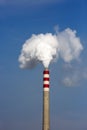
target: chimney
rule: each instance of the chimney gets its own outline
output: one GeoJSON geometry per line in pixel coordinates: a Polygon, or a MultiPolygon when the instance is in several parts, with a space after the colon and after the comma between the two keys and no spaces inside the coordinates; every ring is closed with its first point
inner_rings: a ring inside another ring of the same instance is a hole
{"type": "Polygon", "coordinates": [[[49,70],[47,69],[46,68],[43,72],[43,119],[42,126],[42,130],[50,130],[50,115],[49,102],[49,70]]]}

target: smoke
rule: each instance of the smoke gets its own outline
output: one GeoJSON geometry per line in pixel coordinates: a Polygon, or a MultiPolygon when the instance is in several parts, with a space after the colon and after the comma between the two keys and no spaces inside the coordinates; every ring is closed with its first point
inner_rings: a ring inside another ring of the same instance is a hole
{"type": "Polygon", "coordinates": [[[22,68],[30,68],[34,66],[39,62],[40,62],[45,66],[43,67],[48,68],[49,65],[51,61],[55,60],[56,56],[57,58],[58,50],[59,47],[57,46],[59,45],[57,39],[57,37],[56,36],[51,34],[52,33],[48,33],[46,34],[32,35],[32,37],[25,42],[22,49],[21,55],[19,57],[19,62],[21,63],[20,66],[22,68]]]}
{"type": "Polygon", "coordinates": [[[76,74],[74,71],[74,74],[66,76],[62,81],[63,85],[67,86],[68,87],[73,87],[81,85],[79,84],[81,80],[81,77],[83,76],[79,76],[77,72],[76,74]]]}
{"type": "Polygon", "coordinates": [[[61,67],[62,71],[60,82],[61,82],[62,86],[72,87],[76,87],[81,86],[83,81],[85,81],[83,82],[87,81],[87,66],[83,64],[85,63],[83,62],[77,62],[73,64],[63,64],[62,69],[61,67]]]}
{"type": "Polygon", "coordinates": [[[69,63],[71,61],[75,59],[78,59],[80,54],[83,49],[83,47],[80,41],[80,38],[76,36],[76,31],[74,31],[69,28],[65,29],[65,30],[54,35],[50,33],[34,35],[34,34],[25,42],[22,48],[21,53],[18,60],[19,60],[20,64],[20,67],[23,68],[31,68],[37,65],[37,63],[41,62],[44,66],[46,68],[48,68],[50,63],[54,61],[58,58],[59,58],[59,57],[63,59],[64,61],[69,63]]]}
{"type": "Polygon", "coordinates": [[[60,55],[62,59],[66,62],[69,62],[73,60],[74,59],[78,59],[81,51],[83,50],[83,47],[80,41],[80,40],[76,35],[76,31],[75,30],[73,31],[69,28],[68,28],[63,31],[59,33],[57,37],[60,45],[59,44],[60,48],[60,55]]]}

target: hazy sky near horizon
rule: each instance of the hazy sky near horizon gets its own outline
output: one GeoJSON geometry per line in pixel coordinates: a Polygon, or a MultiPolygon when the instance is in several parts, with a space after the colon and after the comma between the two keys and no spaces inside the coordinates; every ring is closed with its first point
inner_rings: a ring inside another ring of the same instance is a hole
{"type": "Polygon", "coordinates": [[[32,34],[35,34],[51,32],[53,35],[55,32],[55,28],[59,27],[59,32],[67,28],[70,28],[77,31],[77,35],[80,39],[84,48],[78,61],[74,61],[70,64],[66,64],[60,59],[56,62],[50,65],[50,74],[51,80],[50,99],[51,111],[50,109],[51,117],[51,129],[58,130],[87,130],[87,35],[87,0],[31,0],[33,1],[27,0],[0,0],[0,130],[41,130],[42,124],[42,101],[43,71],[43,67],[40,63],[36,68],[29,70],[23,70],[19,68],[18,58],[23,44],[32,34]]]}

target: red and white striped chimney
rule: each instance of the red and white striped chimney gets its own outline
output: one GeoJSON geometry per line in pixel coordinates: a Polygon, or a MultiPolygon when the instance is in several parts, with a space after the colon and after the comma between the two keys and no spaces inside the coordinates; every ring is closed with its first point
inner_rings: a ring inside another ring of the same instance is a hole
{"type": "Polygon", "coordinates": [[[46,68],[43,72],[43,87],[44,91],[49,91],[49,70],[47,69],[46,68]]]}
{"type": "Polygon", "coordinates": [[[43,119],[42,130],[50,130],[50,116],[49,103],[49,90],[50,88],[49,79],[50,81],[49,76],[49,70],[47,69],[46,68],[43,72],[43,119]]]}

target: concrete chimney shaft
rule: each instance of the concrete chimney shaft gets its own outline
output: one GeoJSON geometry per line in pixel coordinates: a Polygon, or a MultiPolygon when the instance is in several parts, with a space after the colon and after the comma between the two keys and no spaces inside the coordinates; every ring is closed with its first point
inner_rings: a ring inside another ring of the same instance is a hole
{"type": "Polygon", "coordinates": [[[43,72],[43,119],[42,130],[50,130],[50,115],[49,102],[49,70],[47,69],[46,68],[43,72]]]}

